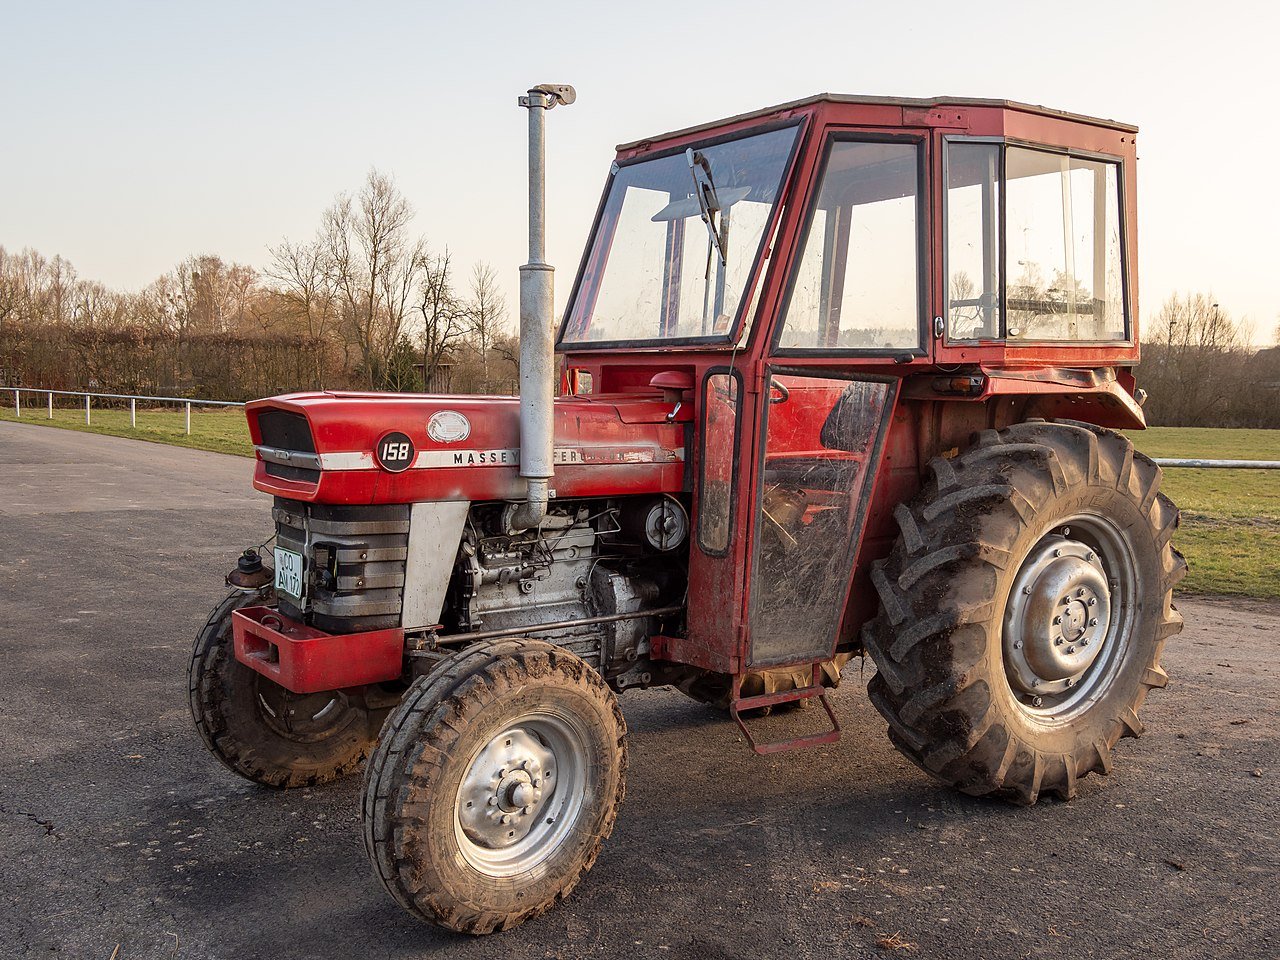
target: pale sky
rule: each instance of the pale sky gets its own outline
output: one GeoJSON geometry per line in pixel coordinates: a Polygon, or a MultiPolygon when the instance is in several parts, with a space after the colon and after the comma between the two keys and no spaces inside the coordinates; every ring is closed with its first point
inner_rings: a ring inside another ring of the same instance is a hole
{"type": "Polygon", "coordinates": [[[1138,124],[1141,313],[1148,318],[1173,291],[1212,291],[1224,309],[1253,322],[1256,342],[1269,344],[1280,317],[1277,164],[1275,13],[1269,4],[1228,2],[913,3],[639,2],[523,4],[350,3],[36,3],[1,0],[0,245],[68,257],[82,275],[121,288],[140,288],[190,254],[208,253],[262,267],[271,243],[309,237],[335,192],[356,189],[372,165],[393,175],[418,212],[417,228],[465,269],[480,258],[497,268],[514,304],[518,265],[526,260],[525,114],[514,101],[530,84],[572,82],[579,102],[548,117],[549,260],[557,266],[558,308],[568,293],[615,144],[823,91],[902,96],[956,95],[1020,100],[1138,124]]]}

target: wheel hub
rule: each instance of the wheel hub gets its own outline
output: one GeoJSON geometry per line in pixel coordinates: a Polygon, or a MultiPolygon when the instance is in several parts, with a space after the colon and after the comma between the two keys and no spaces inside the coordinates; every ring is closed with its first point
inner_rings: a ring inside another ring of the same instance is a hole
{"type": "Polygon", "coordinates": [[[466,836],[480,846],[491,849],[509,847],[522,841],[539,822],[553,790],[556,763],[554,753],[536,737],[521,728],[512,728],[498,735],[481,750],[463,780],[459,793],[459,821],[466,836]]]}
{"type": "Polygon", "coordinates": [[[1016,691],[1034,697],[1059,694],[1074,686],[1102,654],[1111,623],[1111,590],[1102,561],[1090,546],[1060,535],[1045,538],[1028,557],[1015,579],[1004,619],[1004,658],[1010,683],[1016,691]]]}

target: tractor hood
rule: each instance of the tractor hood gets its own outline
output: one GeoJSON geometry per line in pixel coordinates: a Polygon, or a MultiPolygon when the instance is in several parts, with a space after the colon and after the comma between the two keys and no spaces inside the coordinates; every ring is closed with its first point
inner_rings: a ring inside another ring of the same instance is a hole
{"type": "MultiPolygon", "coordinates": [[[[512,397],[325,392],[293,394],[251,402],[246,410],[257,459],[253,486],[265,492],[295,500],[340,504],[376,504],[439,501],[515,500],[525,496],[525,482],[520,476],[520,399],[512,397]]],[[[563,396],[554,402],[555,494],[557,498],[650,493],[675,493],[685,488],[686,426],[692,411],[652,395],[563,396]]]]}

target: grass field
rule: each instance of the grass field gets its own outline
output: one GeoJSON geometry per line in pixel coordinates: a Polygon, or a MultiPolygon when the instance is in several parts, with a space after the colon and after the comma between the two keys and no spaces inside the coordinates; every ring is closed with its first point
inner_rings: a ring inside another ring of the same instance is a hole
{"type": "MultiPolygon", "coordinates": [[[[24,404],[22,421],[70,429],[124,437],[247,456],[253,455],[244,412],[241,408],[192,408],[192,434],[185,434],[185,413],[175,408],[137,409],[137,428],[131,428],[129,409],[93,409],[87,426],[83,408],[54,408],[54,420],[47,420],[47,409],[39,404],[29,408],[24,404]]],[[[0,420],[16,420],[12,405],[0,408],[0,420]]]]}
{"type": "MultiPolygon", "coordinates": [[[[1244,470],[1165,468],[1162,491],[1182,509],[1182,525],[1174,541],[1189,561],[1190,571],[1180,588],[1182,592],[1280,598],[1280,470],[1244,470]]],[[[1162,427],[1130,434],[1137,448],[1151,457],[1280,460],[1280,430],[1245,430],[1162,427]]]]}
{"type": "MultiPolygon", "coordinates": [[[[1191,593],[1280,598],[1280,471],[1197,469],[1166,469],[1163,489],[1183,510],[1183,523],[1175,541],[1190,563],[1190,572],[1179,589],[1191,593]]],[[[183,411],[172,409],[139,409],[136,428],[130,428],[128,409],[94,409],[89,426],[85,426],[83,409],[54,409],[55,419],[48,422],[43,406],[24,410],[23,421],[249,456],[252,452],[243,411],[239,409],[192,409],[192,435],[185,435],[183,411]]],[[[1280,431],[1160,427],[1130,434],[1139,450],[1153,457],[1177,457],[1280,460],[1280,431]]],[[[0,420],[14,420],[13,407],[0,407],[0,420]]]]}

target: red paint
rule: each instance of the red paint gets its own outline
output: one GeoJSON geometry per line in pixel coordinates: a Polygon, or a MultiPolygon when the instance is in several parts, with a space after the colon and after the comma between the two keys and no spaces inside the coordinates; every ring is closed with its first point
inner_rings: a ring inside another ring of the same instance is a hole
{"type": "Polygon", "coordinates": [[[304,694],[364,685],[398,679],[401,675],[404,652],[404,632],[398,628],[351,634],[329,634],[297,622],[268,607],[255,605],[235,611],[232,616],[234,650],[237,660],[292,692],[304,694]]]}

